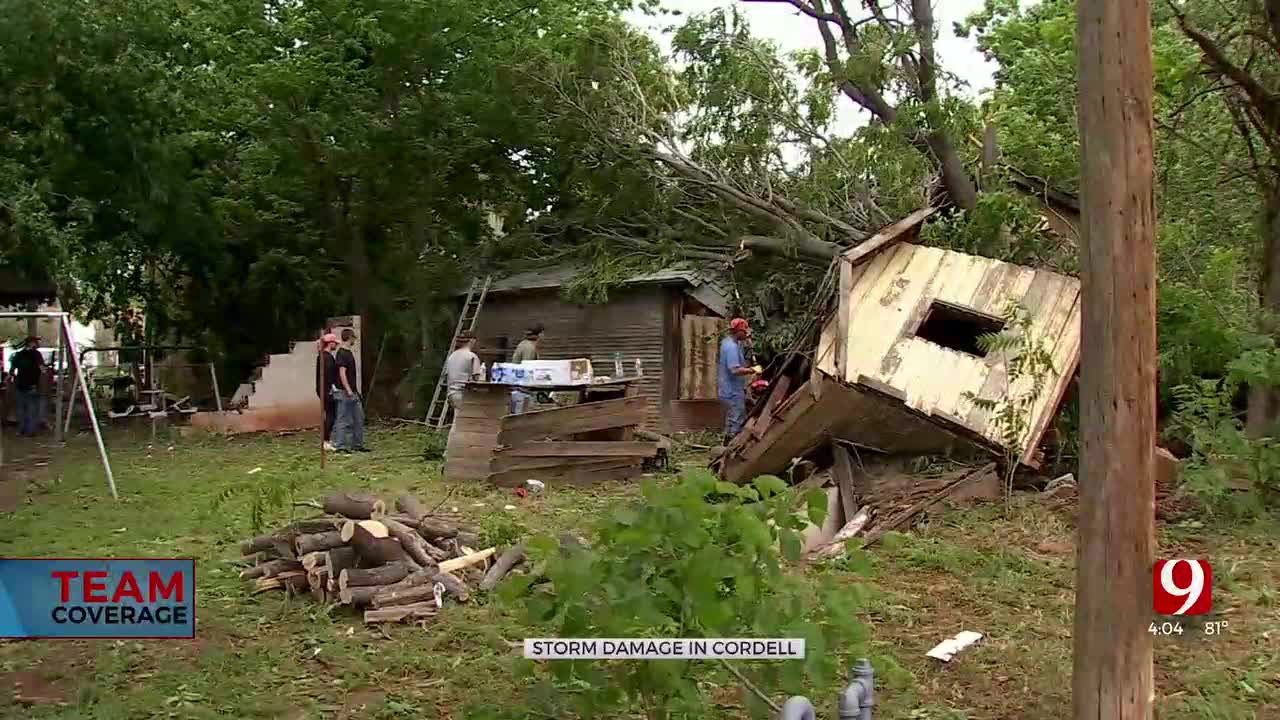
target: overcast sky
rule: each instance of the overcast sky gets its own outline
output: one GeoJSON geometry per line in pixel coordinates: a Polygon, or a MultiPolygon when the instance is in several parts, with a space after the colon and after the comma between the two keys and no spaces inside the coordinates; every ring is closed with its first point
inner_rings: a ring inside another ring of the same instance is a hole
{"type": "MultiPolygon", "coordinates": [[[[975,97],[993,86],[994,63],[987,62],[970,39],[954,37],[953,24],[982,8],[984,0],[935,0],[935,22],[938,29],[937,51],[940,65],[958,76],[969,85],[965,93],[975,97]]],[[[787,3],[757,2],[737,2],[738,11],[747,19],[754,35],[772,40],[784,53],[809,48],[818,49],[821,45],[821,37],[813,20],[800,14],[787,3]]],[[[865,111],[855,108],[847,98],[839,98],[836,133],[845,134],[865,122],[865,111]]],[[[681,23],[682,18],[666,16],[651,18],[634,11],[629,19],[637,25],[645,28],[669,50],[669,41],[661,31],[662,26],[681,23]]],[[[670,8],[677,8],[689,15],[733,4],[732,0],[666,0],[665,5],[670,8]]]]}

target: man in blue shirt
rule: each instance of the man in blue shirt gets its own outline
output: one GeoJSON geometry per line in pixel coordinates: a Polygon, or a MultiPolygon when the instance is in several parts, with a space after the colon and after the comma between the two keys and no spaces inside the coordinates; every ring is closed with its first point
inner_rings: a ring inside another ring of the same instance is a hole
{"type": "Polygon", "coordinates": [[[731,438],[740,432],[745,421],[746,411],[746,386],[750,375],[755,372],[746,363],[741,345],[750,331],[746,319],[736,318],[731,321],[729,334],[720,343],[717,372],[718,394],[724,413],[724,426],[726,435],[731,438]]]}

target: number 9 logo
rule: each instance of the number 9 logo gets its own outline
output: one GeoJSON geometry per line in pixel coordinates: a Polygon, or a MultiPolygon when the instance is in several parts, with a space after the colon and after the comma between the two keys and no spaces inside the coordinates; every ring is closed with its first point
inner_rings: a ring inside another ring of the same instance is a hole
{"type": "Polygon", "coordinates": [[[1155,566],[1154,611],[1159,615],[1196,615],[1208,613],[1212,607],[1212,572],[1210,564],[1205,560],[1174,559],[1158,561],[1155,566]]]}

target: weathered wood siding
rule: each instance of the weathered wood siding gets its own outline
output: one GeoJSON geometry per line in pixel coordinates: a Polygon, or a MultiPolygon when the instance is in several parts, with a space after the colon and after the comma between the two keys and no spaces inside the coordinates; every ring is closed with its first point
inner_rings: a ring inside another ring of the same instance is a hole
{"type": "Polygon", "coordinates": [[[717,364],[719,344],[728,325],[727,321],[721,318],[687,315],[681,318],[681,352],[679,395],[679,400],[718,400],[717,364]]]}
{"type": "Polygon", "coordinates": [[[1052,353],[1056,373],[1048,379],[1029,415],[1020,443],[1023,460],[1028,461],[1073,375],[1080,353],[1080,280],[1049,271],[1031,269],[996,260],[905,243],[884,252],[866,264],[853,268],[849,292],[842,300],[849,313],[843,372],[837,371],[838,315],[827,322],[818,347],[818,369],[853,383],[869,381],[904,394],[907,406],[927,415],[942,415],[998,445],[1001,433],[992,413],[974,406],[965,393],[992,400],[1020,396],[1030,389],[1030,377],[1009,388],[1004,355],[994,352],[984,358],[937,345],[914,335],[934,300],[941,301],[987,316],[1001,317],[1010,300],[1017,299],[1032,313],[1031,335],[1052,353]]]}
{"type": "Polygon", "coordinates": [[[485,363],[491,364],[500,357],[499,339],[505,337],[509,344],[502,359],[507,359],[530,325],[540,321],[546,329],[542,345],[542,358],[547,359],[589,358],[596,376],[615,374],[613,354],[622,354],[626,377],[634,376],[636,358],[642,361],[644,377],[639,383],[639,394],[648,399],[645,427],[659,431],[666,430],[666,406],[663,389],[664,353],[668,342],[664,318],[668,308],[669,289],[654,285],[612,291],[608,303],[580,305],[564,301],[556,288],[496,294],[487,298],[477,320],[478,354],[485,363]]]}

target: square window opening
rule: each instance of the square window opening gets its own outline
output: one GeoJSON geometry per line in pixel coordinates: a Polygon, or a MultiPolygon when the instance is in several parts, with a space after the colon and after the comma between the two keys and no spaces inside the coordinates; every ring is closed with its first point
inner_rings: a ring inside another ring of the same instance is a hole
{"type": "Polygon", "coordinates": [[[979,346],[978,340],[980,336],[1001,332],[1006,325],[1002,320],[945,302],[935,300],[931,304],[923,321],[915,333],[916,337],[932,342],[946,348],[982,358],[987,357],[987,352],[979,346]]]}

